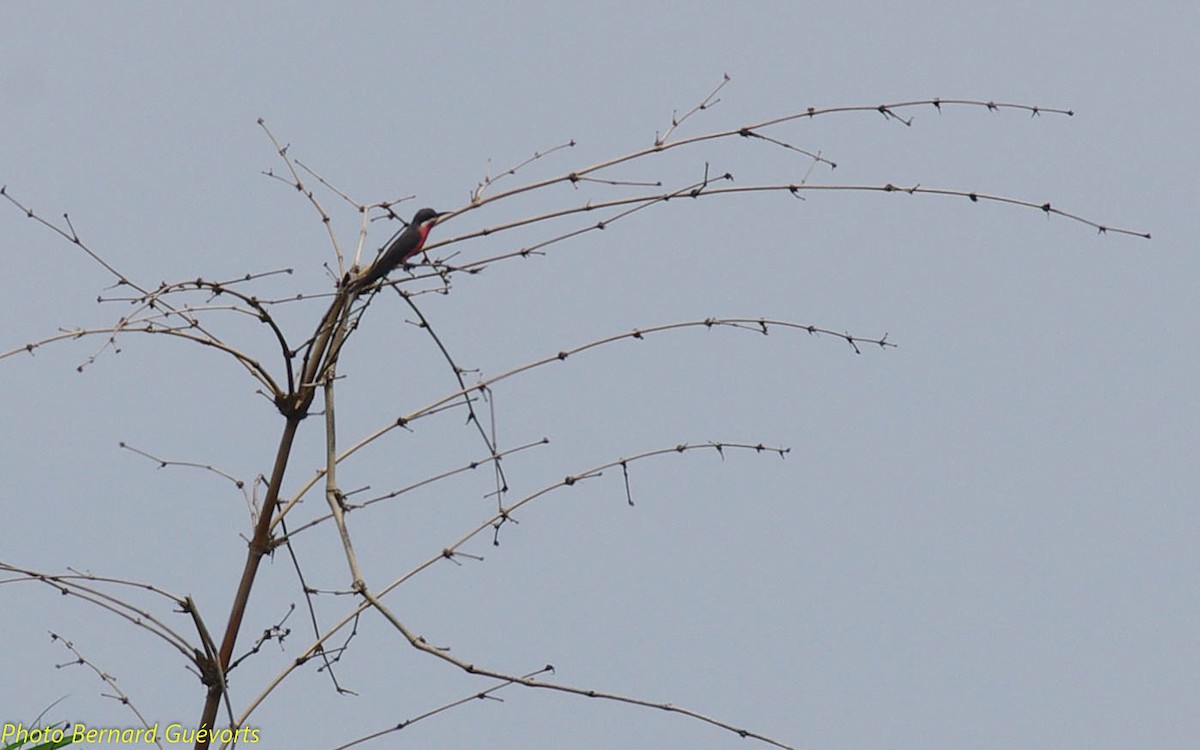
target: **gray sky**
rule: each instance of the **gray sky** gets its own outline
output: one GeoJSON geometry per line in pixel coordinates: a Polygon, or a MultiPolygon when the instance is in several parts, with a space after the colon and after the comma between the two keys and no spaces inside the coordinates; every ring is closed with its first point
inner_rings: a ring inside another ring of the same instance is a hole
{"type": "MultiPolygon", "coordinates": [[[[292,154],[362,202],[416,195],[406,206],[460,207],[481,177],[572,138],[578,145],[528,168],[529,178],[556,174],[643,146],[729,73],[719,104],[683,125],[681,136],[734,127],[809,107],[954,96],[1074,109],[1073,119],[974,109],[911,110],[912,128],[863,112],[786,125],[770,134],[838,162],[837,171],[813,169],[812,183],[925,185],[1010,195],[1155,234],[1151,242],[1096,231],[1040,212],[950,198],[851,193],[735,197],[671,203],[530,258],[497,264],[421,304],[462,365],[495,374],[527,360],[634,327],[723,315],[779,318],[893,340],[899,349],[854,354],[843,342],[790,332],[683,331],[594,351],[497,387],[495,409],[502,448],[549,436],[551,444],[506,461],[513,499],[587,467],[650,449],[717,439],[791,446],[787,459],[749,454],[671,456],[631,467],[632,509],[618,471],[531,504],[493,547],[484,539],[470,549],[485,562],[437,565],[388,599],[413,628],[462,658],[519,674],[553,662],[558,681],[689,707],[803,748],[1192,748],[1199,734],[1197,504],[1197,164],[1195,4],[994,3],[990,4],[569,4],[461,5],[5,4],[0,7],[0,184],[49,219],[69,211],[76,230],[109,261],[143,283],[294,268],[258,287],[263,296],[323,291],[333,249],[314,211],[296,192],[260,172],[282,166],[255,120],[262,116],[292,154]]],[[[196,598],[211,628],[221,626],[244,558],[245,504],[212,475],[157,467],[117,447],[120,440],[167,458],[210,463],[247,480],[268,469],[281,420],[248,377],[216,355],[163,340],[128,338],[79,375],[100,340],[66,343],[0,362],[4,523],[0,559],[55,572],[71,567],[147,581],[196,598]]],[[[28,584],[0,588],[0,721],[27,720],[64,694],[53,715],[98,726],[130,726],[134,718],[103,691],[45,632],[59,632],[115,677],[151,721],[195,723],[203,691],[172,650],[106,614],[28,584]]],[[[337,672],[360,697],[337,697],[315,668],[294,675],[251,719],[271,747],[329,747],[488,687],[416,652],[370,617],[337,672]]],[[[745,747],[738,737],[670,714],[511,688],[370,745],[374,747],[745,747]]],[[[112,280],[84,255],[5,204],[1,206],[3,350],[71,326],[111,325],[126,307],[94,303],[112,280]]],[[[343,445],[452,389],[446,366],[396,298],[377,302],[342,363],[343,445]]],[[[350,516],[371,583],[383,584],[443,548],[492,509],[483,471],[350,516]]],[[[484,455],[457,413],[427,420],[343,466],[342,484],[386,491],[484,455]]],[[[610,176],[687,183],[710,167],[745,184],[801,180],[809,164],[763,144],[739,140],[645,163],[610,176]]],[[[263,568],[241,646],[303,599],[288,562],[281,555],[263,568]]],[[[233,675],[232,695],[242,705],[311,639],[299,610],[283,652],[273,643],[233,675]]],[[[348,584],[332,526],[321,526],[296,542],[311,584],[331,589],[348,584]]],[[[435,238],[609,193],[563,188],[438,227],[435,238]]],[[[320,422],[307,422],[286,487],[294,490],[319,463],[320,422]]],[[[460,260],[486,258],[547,236],[537,232],[460,245],[460,260]]],[[[276,353],[259,327],[226,317],[220,329],[267,361],[276,353]]],[[[357,217],[325,192],[340,242],[353,246],[357,217]]],[[[317,301],[281,315],[298,340],[321,312],[317,301]]],[[[332,622],[349,598],[322,597],[322,623],[332,622]]],[[[395,228],[374,224],[368,246],[374,250],[395,228]]],[[[323,512],[315,494],[296,518],[323,512]]]]}

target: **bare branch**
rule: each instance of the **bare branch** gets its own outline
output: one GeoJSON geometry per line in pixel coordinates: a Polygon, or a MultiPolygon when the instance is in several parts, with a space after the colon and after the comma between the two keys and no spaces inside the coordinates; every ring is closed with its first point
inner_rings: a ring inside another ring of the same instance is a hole
{"type": "Polygon", "coordinates": [[[560,150],[574,147],[577,143],[573,140],[555,146],[543,152],[536,152],[531,156],[523,161],[501,172],[494,177],[485,174],[484,179],[479,182],[471,195],[471,203],[479,203],[485,191],[497,182],[505,177],[514,175],[522,168],[560,150]]]}
{"type": "Polygon", "coordinates": [[[448,650],[432,646],[424,638],[411,630],[374,595],[365,589],[362,593],[372,607],[382,614],[396,629],[400,631],[414,648],[451,664],[469,674],[492,678],[531,688],[537,688],[641,707],[661,710],[699,721],[738,735],[743,738],[754,739],[785,750],[797,750],[793,747],[770,737],[729,723],[696,711],[669,703],[651,701],[630,696],[560,683],[548,682],[509,674],[468,662],[450,654],[448,650]]]}
{"type": "MultiPolygon", "coordinates": [[[[325,497],[338,530],[344,553],[351,577],[352,585],[356,589],[363,585],[363,578],[343,512],[344,504],[344,497],[336,481],[337,457],[335,389],[335,374],[336,362],[327,370],[323,390],[325,402],[325,497]]],[[[337,337],[344,338],[346,334],[346,321],[341,317],[337,337]]]]}
{"type": "Polygon", "coordinates": [[[365,205],[353,199],[346,193],[340,189],[334,186],[313,170],[298,159],[295,159],[295,163],[306,172],[321,183],[325,187],[342,199],[348,204],[360,212],[367,210],[365,205]]]}
{"type": "MultiPolygon", "coordinates": [[[[374,732],[333,748],[333,750],[344,750],[374,739],[405,729],[417,722],[440,714],[468,703],[490,698],[494,700],[500,700],[492,697],[494,693],[515,683],[510,680],[504,680],[491,687],[437,707],[400,722],[392,727],[374,732]]],[[[524,679],[529,679],[548,671],[552,671],[552,667],[547,666],[521,676],[524,679]]]]}
{"type": "Polygon", "coordinates": [[[189,645],[184,637],[146,610],[138,607],[127,601],[99,589],[95,584],[146,591],[168,600],[177,606],[183,606],[185,599],[151,584],[122,579],[98,576],[74,571],[68,574],[49,574],[0,561],[0,572],[15,574],[12,578],[0,579],[0,585],[31,581],[48,585],[64,595],[73,596],[108,611],[154,635],[190,659],[192,655],[189,645]]]}
{"type": "MultiPolygon", "coordinates": [[[[856,353],[860,352],[859,344],[870,344],[885,348],[897,346],[886,340],[888,335],[878,338],[868,338],[816,326],[765,318],[707,318],[702,320],[686,321],[642,328],[597,339],[513,368],[442,397],[435,401],[395,420],[361,439],[338,456],[339,463],[396,429],[406,427],[415,420],[431,414],[469,394],[527,371],[565,360],[572,355],[626,339],[642,339],[651,334],[689,328],[729,328],[766,334],[772,326],[822,336],[837,338],[847,342],[856,353]]],[[[272,527],[284,518],[322,476],[324,472],[318,472],[282,505],[278,517],[272,527]]]]}
{"type": "MultiPolygon", "coordinates": [[[[313,637],[319,637],[321,631],[316,611],[316,606],[314,600],[315,589],[308,584],[301,565],[290,539],[291,534],[284,523],[281,545],[286,549],[304,596],[313,637]]],[[[321,669],[328,674],[337,693],[341,695],[357,695],[354,691],[342,686],[335,673],[334,664],[340,657],[331,654],[329,649],[321,647],[318,652],[323,662],[321,669]]],[[[279,641],[282,647],[282,636],[279,641]]],[[[324,518],[332,518],[332,514],[324,518]]],[[[354,635],[352,631],[350,638],[354,635]]]]}
{"type": "MultiPolygon", "coordinates": [[[[682,197],[694,198],[741,193],[787,192],[796,195],[804,191],[845,192],[880,192],[964,197],[974,202],[994,202],[1038,210],[1095,228],[1101,233],[1116,233],[1150,239],[1150,232],[1112,227],[1074,213],[1054,208],[1050,204],[973,191],[915,186],[899,187],[891,183],[876,185],[859,185],[781,183],[765,185],[697,188],[694,184],[668,193],[649,194],[592,202],[507,222],[431,243],[425,249],[428,253],[444,246],[558,218],[610,208],[625,206],[640,208],[682,197]]],[[[627,211],[606,218],[592,225],[560,234],[538,244],[448,268],[450,272],[469,272],[506,258],[529,256],[533,251],[589,231],[602,230],[631,213],[627,211]]]]}
{"type": "MultiPolygon", "coordinates": [[[[527,449],[549,444],[549,438],[542,439],[511,448],[461,466],[428,476],[416,482],[359,503],[346,503],[345,507],[347,511],[363,508],[392,499],[415,490],[478,468],[527,449]]],[[[287,530],[278,541],[284,543],[303,531],[321,524],[331,519],[333,515],[323,515],[313,519],[294,529],[287,530]]],[[[320,469],[314,478],[309,480],[285,506],[285,510],[306,493],[311,486],[324,475],[324,469],[320,469]]]]}
{"type": "MultiPolygon", "coordinates": [[[[118,274],[81,240],[68,221],[69,232],[35,214],[31,209],[25,208],[0,187],[0,191],[12,203],[43,225],[72,242],[119,277],[118,285],[126,285],[142,293],[136,300],[139,307],[136,312],[125,316],[113,326],[107,329],[92,329],[89,333],[107,332],[111,337],[101,351],[110,347],[116,349],[114,336],[124,331],[131,320],[150,320],[150,317],[138,318],[145,310],[159,311],[166,317],[174,315],[186,322],[186,328],[195,331],[190,337],[200,343],[205,343],[233,354],[246,369],[266,386],[275,390],[270,378],[265,369],[249,358],[226,345],[185,308],[176,307],[167,299],[168,293],[174,288],[164,285],[152,293],[118,274]]],[[[22,350],[29,352],[41,345],[69,337],[53,336],[0,354],[2,359],[22,350]]],[[[94,362],[98,352],[77,369],[81,369],[94,362]]],[[[259,309],[260,314],[266,315],[265,310],[259,309]]]]}
{"type": "Polygon", "coordinates": [[[153,455],[148,452],[129,445],[121,440],[118,447],[158,463],[160,469],[172,466],[201,469],[212,473],[228,481],[244,492],[246,487],[245,482],[211,465],[194,462],[163,459],[153,455]]]}
{"type": "MultiPolygon", "coordinates": [[[[940,112],[943,106],[981,107],[993,111],[1004,109],[1024,110],[1036,114],[1061,114],[1069,116],[1075,114],[1068,110],[1018,104],[959,99],[940,99],[936,98],[877,105],[859,105],[819,108],[810,107],[802,111],[794,112],[736,128],[714,132],[662,143],[605,160],[572,172],[528,183],[488,197],[452,212],[449,218],[478,208],[489,203],[563,182],[573,183],[583,177],[611,167],[675,148],[742,135],[746,131],[759,131],[789,122],[840,113],[877,112],[894,115],[894,110],[934,105],[940,112]]],[[[906,121],[896,116],[897,120],[908,123],[912,120],[906,121]]]]}
{"type": "Polygon", "coordinates": [[[459,387],[463,392],[464,403],[469,412],[468,421],[474,423],[492,458],[491,462],[495,473],[497,498],[502,498],[507,488],[507,483],[498,454],[498,447],[494,438],[494,420],[493,424],[493,433],[490,437],[479,419],[467,390],[466,384],[463,378],[464,369],[456,363],[439,336],[430,324],[428,320],[409,295],[401,291],[400,296],[420,319],[420,325],[431,337],[451,369],[459,387]]]}
{"type": "MultiPolygon", "coordinates": [[[[151,730],[151,724],[145,717],[130,698],[117,684],[115,677],[105,671],[100,669],[80,652],[72,642],[53,632],[50,632],[51,641],[60,642],[63,647],[72,653],[75,657],[72,661],[65,664],[55,665],[60,669],[67,666],[78,665],[87,667],[113,691],[112,695],[102,693],[102,696],[114,699],[121,704],[127,706],[146,730],[151,730]]],[[[164,746],[157,738],[153,741],[160,749],[164,746]]],[[[148,733],[148,737],[154,735],[148,733]]]]}
{"type": "Polygon", "coordinates": [[[305,186],[288,152],[289,147],[281,145],[267,126],[264,118],[260,117],[256,122],[263,130],[274,146],[276,151],[287,167],[292,176],[292,180],[289,184],[304,195],[317,212],[322,223],[325,227],[336,255],[338,264],[338,272],[339,278],[345,271],[343,254],[332,228],[331,219],[315,196],[312,190],[305,186]]]}
{"type": "MultiPolygon", "coordinates": [[[[406,573],[395,579],[376,593],[371,593],[365,586],[359,593],[376,601],[423,571],[444,560],[451,560],[455,557],[480,558],[461,551],[460,547],[479,534],[510,517],[514,511],[556,490],[574,485],[583,480],[598,477],[607,469],[620,466],[625,470],[629,464],[659,456],[711,449],[723,456],[726,449],[750,450],[759,453],[769,452],[784,457],[791,449],[754,444],[722,442],[707,442],[698,444],[681,444],[668,448],[649,451],[592,467],[542,488],[501,509],[456,542],[444,548],[406,573]]],[[[308,660],[322,651],[326,642],[347,625],[353,622],[366,610],[376,605],[370,600],[364,600],[328,629],[280,672],[248,706],[236,723],[237,727],[244,725],[248,718],[289,675],[308,660]]],[[[473,673],[509,681],[529,687],[545,688],[610,700],[671,710],[737,732],[742,731],[685,709],[663,708],[670,704],[656,704],[597,691],[526,680],[515,676],[476,669],[473,673]]],[[[430,647],[429,652],[437,654],[441,651],[430,647]]],[[[744,736],[760,737],[751,732],[744,736]]],[[[446,659],[458,665],[456,659],[446,659]]]]}
{"type": "Polygon", "coordinates": [[[654,142],[655,146],[661,146],[666,142],[677,127],[698,112],[710,108],[720,101],[716,96],[723,87],[731,81],[730,76],[726,73],[720,83],[697,105],[680,117],[675,117],[677,113],[673,112],[671,126],[660,136],[656,133],[654,142]]]}
{"type": "Polygon", "coordinates": [[[70,225],[68,216],[64,213],[64,217],[68,222],[69,232],[44,219],[39,215],[19,202],[7,192],[7,186],[0,186],[0,194],[27,216],[80,248],[85,254],[102,267],[117,280],[118,285],[127,286],[146,295],[147,291],[120,272],[82,242],[78,235],[70,225]]]}
{"type": "Polygon", "coordinates": [[[421,570],[425,569],[440,557],[448,559],[459,553],[459,548],[489,528],[494,529],[510,521],[514,512],[525,505],[545,495],[565,487],[571,487],[582,481],[600,477],[606,470],[620,466],[624,473],[629,464],[655,457],[698,450],[713,449],[723,457],[726,449],[774,453],[783,458],[791,448],[768,447],[760,443],[753,444],[712,441],[698,444],[680,444],[673,447],[648,451],[599,465],[579,473],[568,476],[527,495],[510,505],[502,508],[494,515],[474,528],[460,539],[444,548],[437,556],[430,559],[383,589],[381,595],[389,592],[397,585],[421,570]]]}

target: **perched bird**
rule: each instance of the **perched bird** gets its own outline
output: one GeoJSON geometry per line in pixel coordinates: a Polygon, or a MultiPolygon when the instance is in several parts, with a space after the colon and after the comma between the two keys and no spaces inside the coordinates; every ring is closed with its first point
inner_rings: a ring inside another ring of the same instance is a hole
{"type": "Polygon", "coordinates": [[[405,263],[421,251],[429,233],[441,214],[430,208],[421,208],[414,216],[411,222],[395,239],[356,283],[357,288],[364,288],[387,276],[394,268],[405,263]]]}

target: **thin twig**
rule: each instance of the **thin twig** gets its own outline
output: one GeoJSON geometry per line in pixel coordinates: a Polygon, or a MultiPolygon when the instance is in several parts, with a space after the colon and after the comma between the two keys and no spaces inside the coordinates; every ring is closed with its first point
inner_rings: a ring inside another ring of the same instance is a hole
{"type": "Polygon", "coordinates": [[[656,133],[654,142],[656,146],[662,146],[669,138],[676,128],[696,113],[712,107],[721,100],[715,98],[721,89],[731,81],[730,76],[726,73],[720,83],[697,105],[680,117],[676,117],[673,111],[672,116],[672,122],[670,127],[660,136],[656,133]]]}
{"type": "MultiPolygon", "coordinates": [[[[597,339],[515,367],[444,396],[414,411],[400,417],[364,437],[341,453],[337,460],[341,462],[396,429],[406,427],[412,422],[456,402],[464,396],[482,388],[489,388],[497,383],[527,371],[565,360],[573,355],[625,339],[642,339],[652,334],[689,328],[730,328],[766,334],[771,326],[844,340],[857,353],[862,353],[858,344],[871,344],[884,348],[897,346],[887,340],[887,334],[879,338],[862,337],[821,327],[774,319],[760,318],[708,318],[641,328],[597,339]]],[[[281,506],[278,517],[272,527],[294,507],[323,476],[323,472],[318,472],[281,506]]]]}
{"type": "MultiPolygon", "coordinates": [[[[527,495],[491,516],[462,538],[388,584],[377,592],[371,592],[364,586],[359,593],[365,598],[295,658],[252,700],[237,721],[235,726],[243,726],[252,714],[291,673],[323,650],[325,643],[347,625],[353,622],[366,610],[372,607],[391,591],[438,562],[460,556],[479,559],[458,549],[468,541],[524,506],[559,489],[572,486],[583,480],[598,477],[607,469],[617,466],[626,467],[630,464],[658,456],[684,453],[697,450],[714,450],[723,456],[725,449],[749,450],[757,453],[770,452],[783,457],[791,449],[746,443],[710,442],[696,444],[681,444],[668,448],[653,450],[595,466],[572,475],[527,495]]],[[[787,747],[765,737],[686,709],[619,695],[554,683],[548,683],[481,669],[470,665],[469,672],[508,681],[528,687],[549,689],[590,697],[662,709],[694,718],[737,733],[783,747],[787,747]]],[[[424,640],[403,629],[404,634],[415,647],[418,642],[426,645],[424,640]]],[[[426,651],[436,654],[445,652],[430,646],[426,651]]],[[[466,663],[452,658],[446,660],[460,666],[466,663]]]]}
{"type": "MultiPolygon", "coordinates": [[[[419,721],[430,718],[466,704],[484,699],[492,698],[493,694],[515,683],[510,680],[502,680],[498,684],[486,689],[447,703],[414,716],[386,729],[373,732],[336,747],[331,750],[344,750],[374,739],[405,729],[419,721]]],[[[531,678],[548,671],[552,671],[552,667],[547,666],[521,676],[525,679],[531,678]]]]}
{"type": "Polygon", "coordinates": [[[288,152],[289,147],[280,144],[266,124],[264,118],[260,117],[256,122],[263,130],[292,175],[293,181],[289,184],[304,195],[317,212],[322,223],[325,227],[336,255],[338,263],[339,276],[345,272],[343,254],[333,230],[331,219],[312,191],[305,186],[288,152]]]}
{"type": "Polygon", "coordinates": [[[154,736],[153,743],[161,749],[163,745],[151,731],[151,724],[141,712],[131,698],[118,686],[115,678],[109,673],[100,669],[88,659],[75,647],[74,643],[53,632],[50,632],[51,640],[59,643],[74,655],[75,659],[71,663],[55,665],[57,669],[73,665],[78,665],[87,667],[108,686],[115,694],[107,695],[101,694],[105,697],[112,698],[121,704],[128,707],[147,731],[146,740],[154,736]]]}

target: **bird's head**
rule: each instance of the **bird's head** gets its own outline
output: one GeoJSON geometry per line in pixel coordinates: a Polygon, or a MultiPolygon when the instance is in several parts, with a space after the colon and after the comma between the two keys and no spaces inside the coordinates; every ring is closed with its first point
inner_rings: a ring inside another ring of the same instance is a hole
{"type": "Polygon", "coordinates": [[[426,231],[433,226],[433,225],[442,214],[431,208],[421,208],[414,216],[411,223],[418,226],[426,231]]]}

